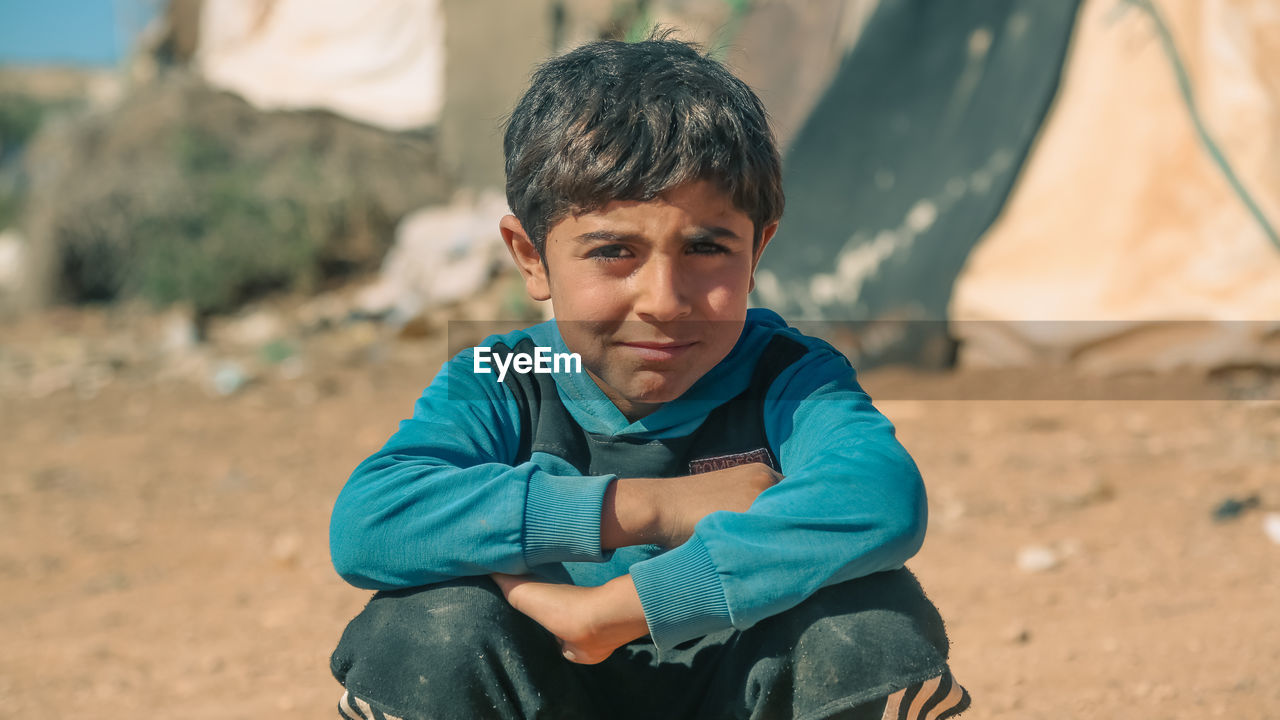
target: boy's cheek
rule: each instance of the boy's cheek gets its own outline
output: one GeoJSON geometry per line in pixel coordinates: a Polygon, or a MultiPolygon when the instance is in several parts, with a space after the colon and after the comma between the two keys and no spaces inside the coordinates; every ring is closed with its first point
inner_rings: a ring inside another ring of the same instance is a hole
{"type": "Polygon", "coordinates": [[[552,305],[558,320],[583,323],[604,324],[611,322],[618,323],[627,317],[627,308],[624,302],[620,300],[621,294],[618,288],[592,278],[576,276],[558,277],[553,275],[548,287],[552,305]]]}

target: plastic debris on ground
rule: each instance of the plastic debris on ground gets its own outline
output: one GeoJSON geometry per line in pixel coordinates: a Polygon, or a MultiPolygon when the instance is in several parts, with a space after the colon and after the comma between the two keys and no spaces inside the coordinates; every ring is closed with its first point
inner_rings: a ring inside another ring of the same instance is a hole
{"type": "Polygon", "coordinates": [[[356,301],[357,311],[369,316],[385,317],[388,323],[398,327],[409,323],[426,310],[466,299],[484,289],[507,260],[505,246],[498,230],[498,222],[507,212],[506,199],[496,193],[485,192],[471,200],[465,199],[448,206],[425,208],[409,215],[397,227],[394,245],[385,258],[378,280],[359,294],[356,301]]]}
{"type": "Polygon", "coordinates": [[[1258,507],[1261,499],[1256,495],[1250,495],[1242,498],[1228,498],[1219,503],[1215,508],[1212,514],[1215,522],[1226,522],[1236,519],[1247,511],[1258,507]]]}

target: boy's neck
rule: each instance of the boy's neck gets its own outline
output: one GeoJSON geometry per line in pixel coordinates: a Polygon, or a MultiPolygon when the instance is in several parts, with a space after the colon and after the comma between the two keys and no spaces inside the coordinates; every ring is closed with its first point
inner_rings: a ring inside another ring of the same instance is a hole
{"type": "Polygon", "coordinates": [[[628,422],[635,422],[653,413],[662,407],[665,403],[643,403],[631,401],[619,395],[588,369],[587,374],[614,406],[621,412],[628,422]]]}

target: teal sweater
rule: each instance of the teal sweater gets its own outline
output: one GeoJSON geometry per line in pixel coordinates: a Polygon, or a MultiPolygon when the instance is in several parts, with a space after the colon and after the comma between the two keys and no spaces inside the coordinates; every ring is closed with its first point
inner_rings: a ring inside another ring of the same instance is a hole
{"type": "MultiPolygon", "coordinates": [[[[592,586],[629,572],[639,594],[654,642],[662,649],[727,627],[742,629],[792,607],[823,586],[899,567],[922,546],[926,522],[925,490],[916,466],[896,438],[892,424],[873,407],[846,358],[821,340],[800,334],[770,310],[752,309],[734,350],[681,397],[638,421],[629,422],[586,373],[555,374],[555,388],[568,413],[588,434],[656,439],[686,436],[700,425],[709,411],[746,389],[760,351],[780,332],[805,345],[806,353],[779,374],[764,394],[764,434],[785,478],[759,496],[747,513],[718,512],[701,519],[687,543],[669,550],[650,546],[601,551],[600,520],[604,491],[616,474],[584,475],[564,459],[542,451],[516,463],[522,418],[512,391],[493,374],[474,374],[472,349],[461,352],[446,364],[384,447],[357,467],[337,500],[331,520],[331,553],[336,569],[350,584],[369,589],[402,588],[487,573],[536,574],[563,582],[592,586]]],[[[484,341],[512,346],[525,337],[556,352],[568,352],[553,321],[484,341]]]]}

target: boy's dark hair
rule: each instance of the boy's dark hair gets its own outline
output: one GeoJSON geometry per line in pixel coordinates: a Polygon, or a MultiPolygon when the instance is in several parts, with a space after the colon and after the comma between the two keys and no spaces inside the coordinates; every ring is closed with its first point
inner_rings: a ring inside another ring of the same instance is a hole
{"type": "Polygon", "coordinates": [[[702,54],[696,46],[658,34],[643,42],[597,41],[541,64],[507,123],[504,144],[507,203],[543,257],[548,229],[567,214],[593,211],[614,200],[649,200],[685,182],[710,179],[753,221],[756,246],[764,226],[780,218],[784,206],[779,155],[762,103],[749,87],[715,60],[702,54]]]}

